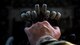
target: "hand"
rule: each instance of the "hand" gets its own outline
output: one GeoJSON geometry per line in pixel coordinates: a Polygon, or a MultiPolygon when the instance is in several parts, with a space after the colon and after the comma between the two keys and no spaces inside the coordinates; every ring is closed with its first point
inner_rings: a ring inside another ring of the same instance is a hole
{"type": "Polygon", "coordinates": [[[37,18],[44,20],[51,19],[54,20],[52,19],[56,20],[59,20],[61,17],[61,13],[60,12],[52,11],[47,9],[47,4],[43,4],[41,8],[39,4],[35,4],[35,9],[33,10],[21,13],[21,16],[22,20],[27,21],[31,21],[32,20],[34,22],[33,20],[37,20],[35,19],[37,18]]]}
{"type": "Polygon", "coordinates": [[[31,45],[35,45],[36,43],[39,39],[41,37],[45,35],[49,35],[56,39],[59,39],[61,34],[59,27],[53,27],[46,21],[42,21],[44,22],[37,22],[37,23],[32,25],[31,27],[27,28],[26,26],[25,31],[25,32],[27,35],[31,45]]]}

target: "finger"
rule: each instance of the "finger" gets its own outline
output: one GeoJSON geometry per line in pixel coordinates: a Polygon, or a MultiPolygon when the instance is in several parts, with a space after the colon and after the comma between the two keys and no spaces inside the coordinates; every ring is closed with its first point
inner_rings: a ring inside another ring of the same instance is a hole
{"type": "Polygon", "coordinates": [[[48,19],[50,15],[50,11],[48,10],[46,10],[45,15],[47,19],[48,19]]]}
{"type": "Polygon", "coordinates": [[[35,24],[31,25],[33,26],[27,27],[24,28],[25,32],[29,31],[31,28],[35,26],[35,24]]]}
{"type": "Polygon", "coordinates": [[[25,20],[29,20],[31,18],[30,13],[30,11],[25,12],[27,13],[22,13],[21,16],[22,19],[25,20]]]}
{"type": "Polygon", "coordinates": [[[56,35],[56,39],[59,39],[60,35],[61,37],[61,32],[59,27],[55,27],[55,30],[54,31],[56,35]]]}
{"type": "Polygon", "coordinates": [[[62,13],[58,12],[55,18],[57,20],[59,20],[61,16],[61,14],[62,13]]]}
{"type": "Polygon", "coordinates": [[[60,28],[56,26],[54,27],[53,27],[56,31],[60,31],[60,28]]]}
{"type": "Polygon", "coordinates": [[[22,13],[21,16],[21,18],[25,18],[26,17],[26,13],[22,13]]]}
{"type": "Polygon", "coordinates": [[[54,19],[55,18],[57,13],[54,11],[52,11],[50,17],[52,19],[54,19]]]}
{"type": "Polygon", "coordinates": [[[36,30],[38,26],[36,23],[34,25],[33,23],[31,27],[29,27],[29,31],[30,30],[34,29],[33,30],[35,29],[36,30]]]}
{"type": "Polygon", "coordinates": [[[30,17],[31,12],[29,11],[26,12],[27,18],[30,17]]]}
{"type": "Polygon", "coordinates": [[[24,30],[26,34],[29,33],[29,28],[27,27],[25,27],[24,30]]]}
{"type": "Polygon", "coordinates": [[[40,12],[40,8],[39,4],[36,4],[35,7],[35,9],[38,15],[40,12]]]}
{"type": "Polygon", "coordinates": [[[37,26],[41,27],[43,26],[42,22],[37,22],[36,25],[39,25],[37,26]]]}
{"type": "Polygon", "coordinates": [[[31,12],[29,11],[27,11],[26,14],[30,15],[31,12]]]}
{"type": "Polygon", "coordinates": [[[29,11],[27,11],[26,14],[26,19],[29,19],[27,20],[31,19],[31,14],[30,16],[31,12],[29,11]]]}
{"type": "Polygon", "coordinates": [[[25,27],[24,30],[28,30],[29,28],[30,27],[25,27]]]}
{"type": "Polygon", "coordinates": [[[47,26],[51,24],[47,21],[43,21],[42,24],[47,26]]]}
{"type": "Polygon", "coordinates": [[[37,12],[36,11],[32,11],[31,16],[32,20],[33,19],[37,18],[37,12]]]}
{"type": "Polygon", "coordinates": [[[42,7],[42,12],[45,13],[47,9],[47,4],[43,4],[42,7]]]}
{"type": "Polygon", "coordinates": [[[32,26],[27,29],[31,30],[35,30],[33,29],[37,30],[41,28],[42,26],[41,22],[38,22],[32,25],[32,26]]]}

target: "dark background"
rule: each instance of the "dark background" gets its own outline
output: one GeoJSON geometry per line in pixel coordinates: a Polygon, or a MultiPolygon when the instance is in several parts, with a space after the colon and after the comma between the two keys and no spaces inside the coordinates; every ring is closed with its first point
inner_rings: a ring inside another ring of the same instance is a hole
{"type": "Polygon", "coordinates": [[[5,45],[6,41],[7,41],[8,37],[13,36],[14,38],[14,43],[12,44],[17,45],[25,45],[26,41],[24,41],[28,39],[25,39],[26,37],[24,32],[25,22],[21,21],[20,16],[20,12],[24,10],[28,10],[33,9],[35,4],[40,4],[41,5],[45,3],[46,4],[47,4],[49,9],[52,10],[58,11],[62,13],[62,15],[59,26],[60,26],[62,34],[61,38],[59,39],[70,41],[71,42],[79,45],[80,43],[80,32],[79,34],[80,26],[80,4],[79,6],[80,1],[78,0],[0,0],[0,45],[5,45]]]}

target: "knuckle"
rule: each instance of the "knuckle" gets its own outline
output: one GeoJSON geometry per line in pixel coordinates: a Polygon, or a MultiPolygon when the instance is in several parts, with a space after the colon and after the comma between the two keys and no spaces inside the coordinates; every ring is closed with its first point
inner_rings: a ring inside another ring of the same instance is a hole
{"type": "Polygon", "coordinates": [[[49,23],[47,21],[43,21],[43,23],[49,23]]]}
{"type": "Polygon", "coordinates": [[[55,15],[57,14],[56,11],[52,11],[52,14],[55,15]]]}
{"type": "Polygon", "coordinates": [[[37,18],[37,12],[36,11],[32,11],[31,16],[33,18],[37,18]]]}
{"type": "Polygon", "coordinates": [[[29,11],[27,11],[26,14],[30,15],[31,12],[29,11]]]}
{"type": "Polygon", "coordinates": [[[21,16],[23,18],[27,15],[24,13],[22,13],[21,16]]]}
{"type": "Polygon", "coordinates": [[[62,17],[61,16],[61,13],[59,11],[58,13],[58,18],[62,17]]]}
{"type": "Polygon", "coordinates": [[[55,18],[57,13],[54,11],[51,12],[51,17],[49,18],[54,19],[55,18]]]}
{"type": "Polygon", "coordinates": [[[56,20],[60,19],[61,15],[60,11],[59,13],[58,11],[57,14],[55,18],[56,20]]]}
{"type": "Polygon", "coordinates": [[[39,26],[41,26],[43,24],[40,22],[35,23],[39,26]]]}

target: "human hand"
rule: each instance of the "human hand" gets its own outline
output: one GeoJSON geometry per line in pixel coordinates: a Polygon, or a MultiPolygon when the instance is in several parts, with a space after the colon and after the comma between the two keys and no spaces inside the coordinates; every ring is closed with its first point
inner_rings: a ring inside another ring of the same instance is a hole
{"type": "Polygon", "coordinates": [[[44,20],[52,19],[53,20],[54,19],[54,20],[59,20],[61,18],[61,13],[60,12],[57,12],[52,10],[52,11],[47,8],[47,4],[43,4],[41,8],[39,4],[35,4],[35,7],[34,10],[28,10],[28,11],[21,13],[21,18],[22,18],[22,20],[24,20],[28,22],[30,21],[34,22],[34,20],[37,20],[38,19],[38,21],[41,20],[43,21],[44,20]],[[38,18],[39,18],[39,19],[38,18]]]}
{"type": "Polygon", "coordinates": [[[25,32],[27,35],[31,45],[35,45],[37,41],[38,41],[40,37],[47,35],[49,35],[56,39],[59,39],[61,34],[60,29],[61,28],[54,26],[56,27],[52,27],[47,21],[42,21],[44,22],[37,22],[37,23],[32,25],[32,26],[27,28],[26,26],[25,31],[25,32]]]}

